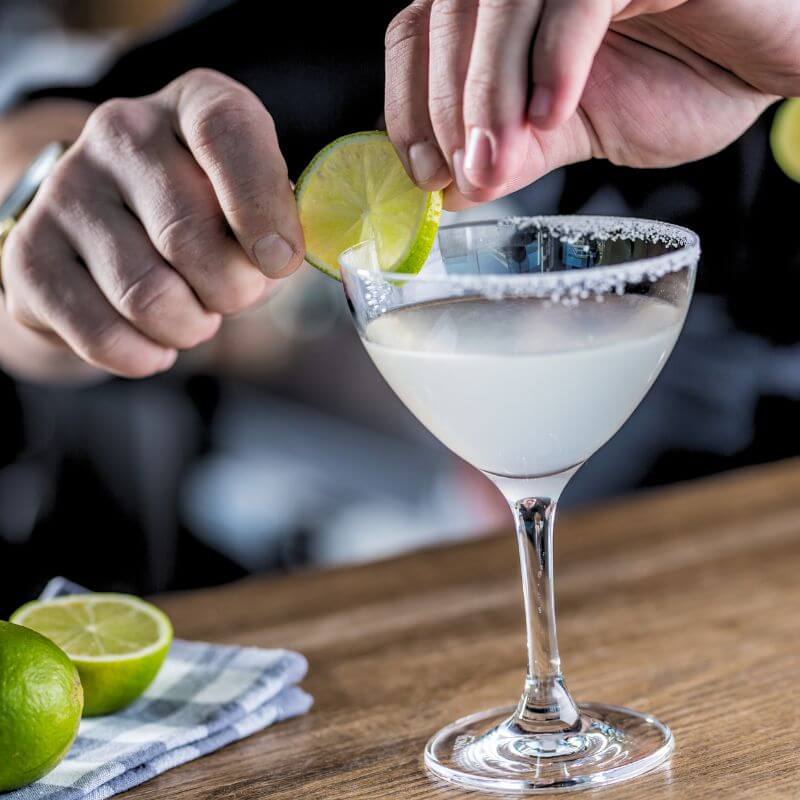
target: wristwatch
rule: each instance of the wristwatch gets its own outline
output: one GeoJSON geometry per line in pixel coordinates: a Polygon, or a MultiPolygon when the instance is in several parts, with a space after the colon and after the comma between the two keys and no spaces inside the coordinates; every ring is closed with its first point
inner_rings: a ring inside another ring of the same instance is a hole
{"type": "Polygon", "coordinates": [[[39,152],[27,168],[8,196],[0,204],[0,292],[3,288],[2,277],[2,253],[5,242],[9,234],[21,215],[33,199],[40,186],[52,171],[56,164],[67,148],[67,144],[60,142],[52,142],[39,152]]]}

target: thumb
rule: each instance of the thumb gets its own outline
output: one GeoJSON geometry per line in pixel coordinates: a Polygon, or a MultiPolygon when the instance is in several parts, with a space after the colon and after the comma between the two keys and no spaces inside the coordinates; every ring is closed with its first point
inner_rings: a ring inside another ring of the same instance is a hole
{"type": "Polygon", "coordinates": [[[458,188],[454,182],[444,192],[444,208],[449,211],[457,211],[506,196],[533,183],[551,171],[570,164],[588,160],[600,153],[591,125],[580,109],[563,125],[555,129],[545,131],[528,127],[527,134],[527,152],[516,175],[499,186],[488,188],[469,187],[462,180],[458,188]]]}

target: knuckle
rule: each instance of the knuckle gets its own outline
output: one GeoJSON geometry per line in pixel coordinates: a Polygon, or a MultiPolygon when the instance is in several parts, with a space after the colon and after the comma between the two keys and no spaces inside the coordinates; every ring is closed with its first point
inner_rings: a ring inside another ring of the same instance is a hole
{"type": "Polygon", "coordinates": [[[460,22],[461,18],[466,14],[472,12],[476,4],[476,0],[433,0],[431,15],[431,26],[432,30],[439,25],[444,25],[450,28],[454,22],[460,22]]]}
{"type": "MultiPolygon", "coordinates": [[[[191,123],[191,134],[192,143],[195,147],[212,152],[218,148],[221,141],[236,142],[241,134],[246,132],[252,123],[253,117],[253,99],[249,92],[242,87],[225,93],[205,104],[191,123]]],[[[268,126],[274,129],[274,123],[270,114],[264,109],[259,118],[259,127],[268,126]]]]}
{"type": "Polygon", "coordinates": [[[5,310],[16,323],[25,324],[26,318],[24,311],[25,305],[19,301],[20,278],[24,277],[31,269],[35,261],[30,242],[17,227],[11,232],[3,248],[3,269],[5,310]]]}
{"type": "Polygon", "coordinates": [[[161,114],[152,106],[144,101],[118,98],[104,102],[94,110],[87,121],[81,138],[85,146],[100,146],[111,150],[116,154],[120,152],[127,153],[145,150],[151,147],[161,132],[162,124],[161,114]]]}
{"type": "Polygon", "coordinates": [[[85,330],[80,334],[78,346],[84,359],[92,363],[102,366],[107,366],[114,363],[122,340],[126,333],[123,323],[112,321],[90,330],[85,330]]]}
{"type": "Polygon", "coordinates": [[[499,104],[496,89],[496,84],[488,73],[482,72],[476,74],[468,75],[465,85],[464,103],[467,116],[472,117],[479,117],[483,119],[491,119],[499,104]]]}
{"type": "Polygon", "coordinates": [[[499,14],[508,14],[520,10],[530,0],[479,0],[479,7],[488,11],[499,14]]]}
{"type": "Polygon", "coordinates": [[[87,198],[93,194],[97,194],[97,181],[93,181],[90,169],[81,152],[69,152],[61,161],[50,176],[45,180],[38,193],[34,202],[41,208],[45,208],[57,215],[64,211],[73,211],[85,204],[87,198]]]}
{"type": "Polygon", "coordinates": [[[462,115],[462,99],[453,93],[431,95],[429,102],[429,112],[432,123],[438,134],[442,135],[446,132],[452,134],[460,127],[462,115]]]}
{"type": "Polygon", "coordinates": [[[7,285],[12,273],[22,268],[32,261],[32,249],[25,230],[21,225],[17,225],[11,231],[3,247],[2,262],[5,281],[7,285]]]}
{"type": "Polygon", "coordinates": [[[221,84],[226,85],[237,85],[232,79],[219,71],[204,67],[197,67],[188,71],[177,79],[182,85],[191,84],[189,85],[197,84],[204,87],[211,85],[221,84]]]}
{"type": "Polygon", "coordinates": [[[24,224],[17,225],[11,232],[3,248],[3,266],[4,280],[7,289],[12,289],[17,283],[29,286],[36,285],[40,262],[40,253],[36,243],[41,237],[40,233],[43,229],[44,222],[40,218],[27,218],[24,224]]]}
{"type": "MultiPolygon", "coordinates": [[[[186,298],[181,279],[170,270],[151,267],[121,289],[115,305],[124,316],[135,324],[162,322],[166,319],[182,319],[186,298]]],[[[168,335],[168,345],[182,349],[191,348],[210,338],[217,331],[218,323],[214,317],[209,315],[208,319],[192,320],[191,324],[181,323],[172,325],[168,335]]]]}
{"type": "Polygon", "coordinates": [[[489,99],[492,95],[496,93],[496,85],[491,76],[484,70],[469,72],[465,84],[465,95],[481,99],[489,99]]]}
{"type": "Polygon", "coordinates": [[[402,108],[401,104],[395,103],[387,104],[385,110],[385,117],[387,132],[395,147],[402,151],[407,149],[413,144],[421,138],[425,138],[425,131],[422,127],[418,135],[412,122],[402,116],[402,108]]]}
{"type": "Polygon", "coordinates": [[[164,302],[169,294],[173,291],[176,278],[169,270],[150,267],[126,285],[121,285],[117,301],[118,307],[124,316],[134,321],[140,321],[159,314],[163,311],[164,302]]]}
{"type": "Polygon", "coordinates": [[[112,99],[101,104],[91,113],[84,128],[84,132],[91,138],[117,137],[120,131],[125,128],[127,122],[130,118],[130,111],[129,107],[132,101],[124,99],[112,99]]]}
{"type": "Polygon", "coordinates": [[[5,311],[11,321],[21,326],[26,326],[29,322],[28,314],[26,312],[24,304],[20,302],[15,291],[9,287],[5,287],[5,311]]]}
{"type": "Polygon", "coordinates": [[[401,47],[410,40],[427,35],[428,3],[414,3],[401,11],[392,19],[387,28],[384,42],[386,50],[390,52],[401,47]]]}
{"type": "Polygon", "coordinates": [[[204,214],[192,209],[182,208],[178,202],[174,202],[170,213],[164,214],[167,220],[155,236],[154,244],[167,261],[174,264],[181,261],[189,255],[207,254],[209,249],[209,232],[213,229],[215,234],[221,228],[217,214],[204,214]]]}
{"type": "Polygon", "coordinates": [[[160,366],[152,353],[148,354],[145,347],[131,351],[130,343],[125,341],[130,334],[126,324],[120,320],[112,320],[90,329],[85,329],[78,333],[73,348],[77,354],[87,362],[103,369],[109,370],[116,374],[131,378],[144,378],[155,374],[160,371],[160,366]]]}

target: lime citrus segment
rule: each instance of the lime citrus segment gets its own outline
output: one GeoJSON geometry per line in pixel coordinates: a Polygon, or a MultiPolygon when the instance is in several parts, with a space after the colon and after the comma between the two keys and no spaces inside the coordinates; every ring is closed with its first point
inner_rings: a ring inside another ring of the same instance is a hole
{"type": "Polygon", "coordinates": [[[377,130],[349,135],[336,140],[321,151],[302,174],[295,189],[306,245],[306,259],[313,265],[332,277],[339,278],[338,258],[343,251],[361,242],[374,240],[379,266],[385,271],[416,273],[421,269],[434,243],[442,207],[441,193],[421,191],[409,178],[386,134],[377,130]]]}
{"type": "Polygon", "coordinates": [[[91,716],[113,712],[127,705],[140,696],[155,677],[163,663],[172,640],[172,628],[167,616],[153,605],[128,595],[98,593],[65,597],[29,603],[14,613],[10,619],[15,623],[33,629],[55,642],[70,658],[78,669],[85,694],[85,715],[91,716]]]}
{"type": "Polygon", "coordinates": [[[792,98],[783,103],[776,114],[771,131],[771,144],[774,157],[778,164],[787,176],[800,183],[800,98],[792,98]]]}

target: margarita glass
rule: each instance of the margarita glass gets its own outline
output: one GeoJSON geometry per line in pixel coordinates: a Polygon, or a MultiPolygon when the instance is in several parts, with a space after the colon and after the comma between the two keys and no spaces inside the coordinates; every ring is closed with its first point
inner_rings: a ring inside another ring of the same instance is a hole
{"type": "Polygon", "coordinates": [[[517,706],[479,712],[454,722],[435,734],[425,748],[425,764],[432,773],[459,786],[487,791],[528,793],[585,788],[631,778],[668,759],[674,745],[670,729],[649,715],[618,707],[573,701],[562,676],[556,634],[552,568],[553,526],[558,498],[575,471],[620,428],[652,386],[678,338],[690,302],[700,250],[697,236],[682,227],[636,219],[601,217],[531,217],[441,228],[437,246],[419,275],[380,272],[373,242],[361,243],[340,257],[347,300],[364,346],[384,378],[416,417],[451,450],[479,469],[501,490],[515,515],[523,581],[528,661],[524,690],[517,706]]]}

